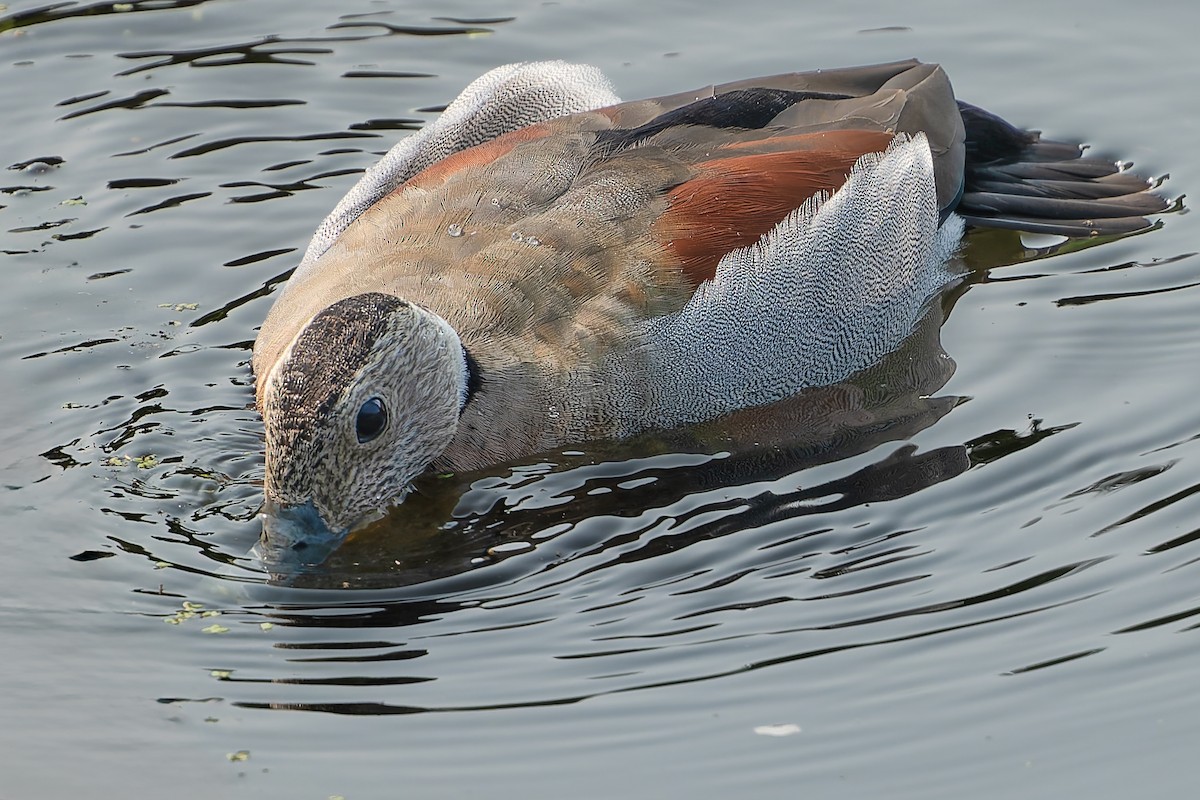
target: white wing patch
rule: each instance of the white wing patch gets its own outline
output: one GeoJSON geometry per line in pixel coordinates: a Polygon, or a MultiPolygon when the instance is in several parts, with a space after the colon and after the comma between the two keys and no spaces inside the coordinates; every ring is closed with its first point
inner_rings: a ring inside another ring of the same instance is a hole
{"type": "MultiPolygon", "coordinates": [[[[829,198],[814,197],[778,224],[755,245],[728,253],[720,262],[713,279],[703,284],[681,312],[647,321],[640,332],[644,346],[635,357],[647,372],[639,401],[625,406],[645,414],[645,419],[628,421],[635,427],[669,427],[706,420],[734,410],[774,402],[807,387],[833,384],[878,361],[910,335],[930,300],[955,277],[946,265],[962,237],[963,222],[953,215],[939,227],[932,157],[924,134],[910,138],[899,134],[885,153],[864,155],[855,165],[845,185],[829,198]]],[[[635,373],[632,363],[616,371],[635,373]]]]}
{"type": "Polygon", "coordinates": [[[596,67],[559,61],[510,64],[495,68],[472,82],[436,120],[392,147],[341,200],[315,233],[294,277],[302,275],[307,269],[357,217],[404,182],[428,166],[456,152],[485,142],[504,134],[548,119],[620,103],[606,76],[596,67]]]}

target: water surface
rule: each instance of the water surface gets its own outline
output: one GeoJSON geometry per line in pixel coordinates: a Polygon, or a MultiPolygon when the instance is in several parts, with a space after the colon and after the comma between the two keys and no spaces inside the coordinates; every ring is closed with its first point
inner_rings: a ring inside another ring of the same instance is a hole
{"type": "Polygon", "coordinates": [[[354,541],[322,569],[280,580],[254,556],[263,448],[247,365],[254,333],[317,223],[377,155],[431,117],[481,71],[517,59],[565,57],[599,64],[627,99],[762,73],[917,57],[945,64],[960,96],[1056,138],[1076,137],[1152,176],[1171,172],[1171,195],[1200,187],[1193,5],[854,3],[440,3],[139,0],[130,4],[9,4],[0,21],[5,118],[0,177],[0,249],[6,284],[0,346],[3,367],[0,796],[460,797],[485,790],[498,797],[730,797],[802,792],[816,796],[956,797],[1185,795],[1195,784],[1200,428],[1197,327],[1200,281],[1193,215],[1167,215],[1162,229],[1109,245],[1051,253],[1012,235],[973,236],[966,255],[975,270],[880,370],[759,416],[622,446],[591,445],[474,475],[428,481],[405,523],[354,541]]]}

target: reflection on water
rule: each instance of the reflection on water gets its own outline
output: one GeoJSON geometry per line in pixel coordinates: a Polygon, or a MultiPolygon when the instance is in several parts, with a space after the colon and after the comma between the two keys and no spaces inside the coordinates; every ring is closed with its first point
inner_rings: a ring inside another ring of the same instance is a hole
{"type": "MultiPolygon", "coordinates": [[[[6,661],[17,665],[3,713],[10,731],[52,731],[53,742],[0,759],[0,774],[32,769],[44,777],[67,750],[105,785],[121,786],[150,770],[205,769],[254,742],[245,792],[277,780],[293,796],[343,794],[365,762],[405,757],[415,774],[475,781],[535,752],[540,773],[580,774],[602,751],[614,774],[676,757],[704,784],[758,776],[778,789],[785,777],[818,775],[818,794],[856,774],[863,752],[890,788],[939,759],[978,766],[1009,740],[1028,748],[1003,751],[1012,767],[1096,731],[1135,734],[1077,745],[1116,763],[1143,738],[1138,715],[1191,722],[1190,694],[1200,557],[1195,309],[1200,293],[1189,215],[1168,216],[1162,228],[1118,241],[1054,241],[997,231],[972,233],[964,252],[964,275],[898,352],[851,381],[714,423],[618,443],[591,443],[473,474],[426,477],[405,505],[331,554],[257,553],[263,441],[247,365],[256,328],[333,200],[400,135],[428,120],[479,68],[525,57],[553,13],[582,28],[577,8],[542,4],[468,17],[382,5],[289,4],[286,16],[244,4],[138,0],[124,4],[59,3],[0,12],[7,78],[31,89],[12,109],[0,187],[0,238],[8,295],[0,345],[6,380],[3,480],[6,579],[0,581],[6,661]],[[760,749],[751,726],[795,721],[804,732],[760,749]],[[106,747],[143,737],[135,769],[106,747]],[[300,787],[307,764],[346,783],[300,787]]],[[[872,36],[842,62],[879,60],[894,36],[917,52],[942,42],[940,22],[872,36]]],[[[988,51],[965,39],[951,72],[961,95],[989,84],[988,51]]],[[[612,73],[666,91],[676,57],[612,73]]],[[[606,44],[578,57],[602,59],[628,31],[589,17],[606,44]]],[[[1190,739],[1144,739],[1178,765],[1190,739]]],[[[1133,146],[1116,113],[1094,135],[1133,146]]],[[[1188,152],[1166,152],[1159,163],[1188,170],[1188,152]]],[[[960,779],[939,791],[977,790],[990,782],[960,779]]],[[[1066,128],[1083,109],[1067,109],[1046,124],[1066,128]]],[[[850,32],[892,23],[843,19],[850,32]]],[[[1093,770],[1069,758],[1045,771],[1093,770]]],[[[1010,100],[1042,95],[1028,86],[1010,100]]]]}

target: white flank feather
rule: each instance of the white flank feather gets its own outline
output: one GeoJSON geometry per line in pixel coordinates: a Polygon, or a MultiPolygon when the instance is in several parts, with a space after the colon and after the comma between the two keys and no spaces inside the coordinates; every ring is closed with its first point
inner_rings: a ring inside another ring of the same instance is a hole
{"type": "MultiPolygon", "coordinates": [[[[939,227],[932,157],[924,134],[910,138],[899,134],[885,153],[860,157],[844,186],[827,199],[815,196],[778,224],[755,245],[731,252],[721,259],[713,279],[701,286],[683,311],[645,322],[641,335],[645,345],[636,357],[645,373],[642,400],[626,407],[647,409],[647,419],[630,420],[631,428],[668,427],[705,420],[734,410],[774,402],[807,387],[833,384],[878,361],[910,335],[930,300],[955,277],[945,266],[960,242],[964,223],[953,215],[939,227]]],[[[631,378],[636,369],[628,364],[616,367],[631,378]]]]}

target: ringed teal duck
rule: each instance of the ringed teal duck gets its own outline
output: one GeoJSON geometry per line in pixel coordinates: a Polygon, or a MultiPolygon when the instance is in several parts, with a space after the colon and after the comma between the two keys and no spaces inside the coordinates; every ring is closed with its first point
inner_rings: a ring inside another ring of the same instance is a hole
{"type": "Polygon", "coordinates": [[[966,224],[1077,236],[1134,232],[1167,206],[1146,181],[1106,161],[1082,157],[1081,146],[1047,141],[958,100],[939,65],[905,62],[759,78],[622,104],[598,69],[557,61],[496,68],[471,84],[435,122],[392,148],[325,220],[259,331],[253,354],[257,404],[266,428],[265,533],[299,543],[336,540],[403,497],[420,472],[470,470],[577,442],[699,422],[845,379],[890,352],[910,333],[932,297],[956,278],[950,263],[966,224]]]}

